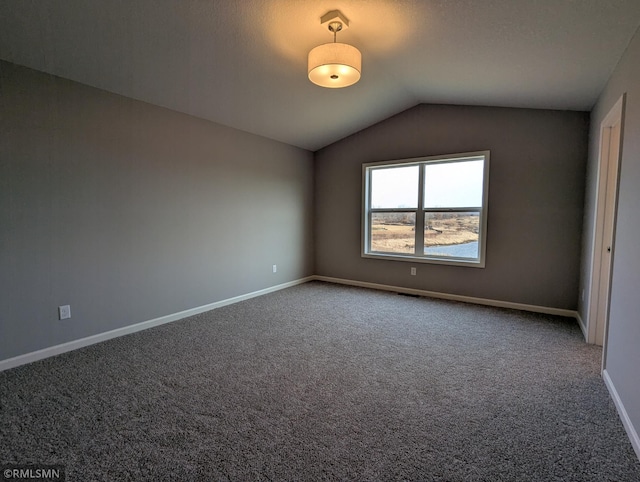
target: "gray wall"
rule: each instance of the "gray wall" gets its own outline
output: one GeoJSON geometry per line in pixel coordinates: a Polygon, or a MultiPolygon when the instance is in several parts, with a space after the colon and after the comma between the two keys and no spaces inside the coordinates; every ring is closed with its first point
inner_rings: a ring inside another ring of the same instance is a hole
{"type": "Polygon", "coordinates": [[[291,281],[313,274],[313,153],[260,137],[2,62],[0,75],[0,360],[291,281]],[[59,322],[56,307],[71,303],[73,319],[59,322]],[[272,274],[272,264],[278,264],[278,274],[272,274]]]}
{"type": "Polygon", "coordinates": [[[325,276],[571,310],[577,308],[581,233],[588,132],[588,113],[521,109],[433,105],[420,105],[316,152],[315,164],[316,208],[316,273],[325,276]],[[488,229],[486,269],[416,263],[418,276],[409,276],[411,263],[361,258],[361,164],[367,162],[482,150],[491,150],[488,229]]]}
{"type": "MultiPolygon", "coordinates": [[[[599,149],[599,131],[601,122],[622,94],[626,92],[626,107],[624,120],[616,230],[615,234],[609,326],[605,365],[611,379],[637,432],[640,428],[640,317],[637,304],[640,293],[640,66],[640,30],[635,35],[601,95],[591,114],[591,137],[585,207],[585,222],[581,285],[588,289],[590,282],[591,255],[595,213],[596,183],[599,149]]],[[[586,302],[580,305],[580,311],[586,322],[587,307],[586,302]]]]}

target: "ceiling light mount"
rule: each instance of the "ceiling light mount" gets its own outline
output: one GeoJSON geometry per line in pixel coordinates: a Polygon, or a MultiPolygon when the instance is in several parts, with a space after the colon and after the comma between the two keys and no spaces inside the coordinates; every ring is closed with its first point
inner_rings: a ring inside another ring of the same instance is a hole
{"type": "Polygon", "coordinates": [[[341,30],[343,26],[345,29],[349,27],[349,20],[338,10],[332,10],[321,17],[321,25],[326,25],[330,28],[331,23],[339,23],[341,26],[341,30]]]}
{"type": "Polygon", "coordinates": [[[334,36],[334,42],[321,45],[311,50],[308,57],[308,76],[310,81],[320,86],[330,88],[340,88],[355,84],[361,77],[361,54],[358,49],[348,44],[338,43],[336,37],[337,33],[349,27],[349,21],[339,10],[333,10],[324,15],[321,19],[321,24],[326,25],[328,29],[334,36]]]}
{"type": "Polygon", "coordinates": [[[330,22],[328,26],[329,31],[333,33],[334,35],[334,41],[335,43],[335,39],[336,33],[342,30],[342,23],[337,21],[333,21],[335,22],[330,22]]]}

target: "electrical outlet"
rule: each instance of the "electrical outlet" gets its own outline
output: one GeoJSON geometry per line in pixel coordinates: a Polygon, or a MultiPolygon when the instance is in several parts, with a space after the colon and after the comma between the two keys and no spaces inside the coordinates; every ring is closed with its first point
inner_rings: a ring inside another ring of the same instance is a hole
{"type": "Polygon", "coordinates": [[[414,276],[416,275],[417,271],[416,267],[411,267],[410,272],[411,275],[414,276]]]}
{"type": "Polygon", "coordinates": [[[272,271],[273,273],[277,273],[277,266],[275,263],[272,267],[272,271]]]}
{"type": "Polygon", "coordinates": [[[70,305],[64,305],[58,307],[59,316],[59,320],[62,320],[71,318],[71,310],[70,305]]]}

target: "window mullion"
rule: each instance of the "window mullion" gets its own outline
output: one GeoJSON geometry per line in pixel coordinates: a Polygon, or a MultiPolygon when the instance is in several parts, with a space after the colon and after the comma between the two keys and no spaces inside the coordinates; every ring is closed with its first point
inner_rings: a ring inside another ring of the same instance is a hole
{"type": "Polygon", "coordinates": [[[372,208],[370,211],[374,213],[395,213],[414,212],[417,210],[414,208],[372,208]]]}
{"type": "Polygon", "coordinates": [[[424,214],[423,210],[424,202],[424,187],[425,165],[420,163],[418,189],[418,205],[416,211],[415,238],[415,254],[418,256],[424,256],[424,214]]]}
{"type": "Polygon", "coordinates": [[[480,207],[469,207],[449,208],[440,207],[436,208],[422,208],[425,213],[431,212],[438,213],[447,213],[468,212],[480,212],[482,208],[480,207]]]}

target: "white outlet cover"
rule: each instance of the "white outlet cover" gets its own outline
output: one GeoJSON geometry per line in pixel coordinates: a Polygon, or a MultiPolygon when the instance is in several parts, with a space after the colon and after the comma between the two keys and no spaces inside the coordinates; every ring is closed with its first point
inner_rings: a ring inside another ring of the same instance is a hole
{"type": "Polygon", "coordinates": [[[58,307],[59,315],[59,319],[62,320],[71,318],[71,312],[70,305],[64,305],[58,307]]]}

